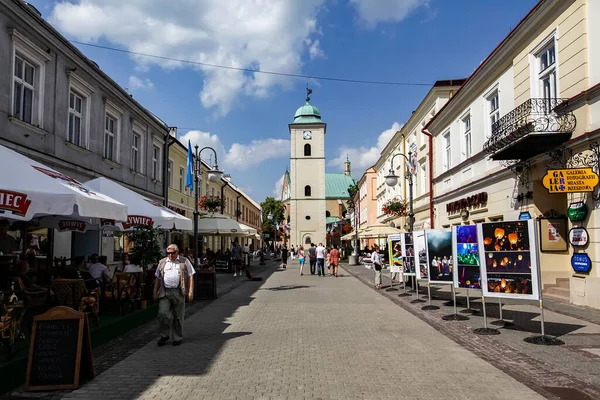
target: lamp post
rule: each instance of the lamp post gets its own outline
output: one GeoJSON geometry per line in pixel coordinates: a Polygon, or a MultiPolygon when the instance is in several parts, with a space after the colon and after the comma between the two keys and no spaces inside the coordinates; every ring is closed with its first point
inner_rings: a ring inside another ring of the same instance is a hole
{"type": "Polygon", "coordinates": [[[196,161],[194,164],[195,186],[195,197],[194,220],[194,269],[198,268],[198,260],[199,256],[198,251],[198,233],[199,213],[198,206],[199,198],[201,193],[200,176],[202,170],[201,167],[202,166],[200,156],[201,152],[206,149],[212,150],[215,156],[215,162],[211,170],[208,171],[207,180],[211,182],[216,182],[220,180],[224,172],[218,169],[217,154],[213,148],[209,147],[205,147],[199,150],[199,146],[195,145],[195,153],[196,161]]]}
{"type": "MultiPolygon", "coordinates": [[[[263,243],[263,248],[261,249],[260,260],[260,265],[265,265],[265,261],[264,254],[266,246],[263,243]]],[[[271,212],[269,212],[268,216],[267,214],[267,219],[270,220],[274,219],[273,218],[273,216],[271,212]]],[[[263,236],[264,234],[264,227],[263,229],[263,236]]],[[[264,240],[264,235],[263,237],[263,242],[264,240]]]]}
{"type": "Polygon", "coordinates": [[[410,167],[411,163],[412,152],[409,152],[407,157],[405,154],[399,153],[393,156],[391,160],[390,165],[389,175],[385,176],[386,184],[390,187],[394,187],[398,182],[399,177],[395,174],[394,165],[394,159],[399,156],[404,157],[406,163],[409,187],[409,230],[412,234],[414,226],[413,197],[413,172],[410,167]]]}

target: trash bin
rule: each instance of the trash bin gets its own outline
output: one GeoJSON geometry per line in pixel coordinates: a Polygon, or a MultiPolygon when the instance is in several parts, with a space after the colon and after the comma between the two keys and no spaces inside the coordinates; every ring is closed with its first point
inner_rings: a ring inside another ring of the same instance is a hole
{"type": "Polygon", "coordinates": [[[349,265],[358,265],[358,260],[357,255],[350,255],[349,258],[349,265]]]}
{"type": "Polygon", "coordinates": [[[194,285],[194,298],[200,300],[209,299],[213,299],[217,298],[216,278],[216,274],[214,270],[210,269],[203,269],[196,272],[194,276],[195,280],[194,285]]]}

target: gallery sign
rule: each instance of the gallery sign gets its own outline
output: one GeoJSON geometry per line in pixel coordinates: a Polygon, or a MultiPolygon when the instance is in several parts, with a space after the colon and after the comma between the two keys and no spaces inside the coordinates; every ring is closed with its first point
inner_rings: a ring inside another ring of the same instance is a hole
{"type": "Polygon", "coordinates": [[[590,258],[587,253],[574,253],[571,259],[571,263],[572,267],[575,272],[586,273],[590,271],[592,263],[590,258]]]}
{"type": "Polygon", "coordinates": [[[487,192],[482,192],[453,202],[451,202],[446,204],[446,209],[447,213],[454,213],[461,212],[463,209],[477,207],[481,206],[487,203],[488,197],[487,192]]]}
{"type": "Polygon", "coordinates": [[[599,182],[599,176],[590,168],[571,168],[569,169],[548,170],[542,181],[543,186],[548,189],[549,193],[571,193],[592,192],[599,182]]]}
{"type": "Polygon", "coordinates": [[[589,237],[588,233],[586,229],[582,227],[575,227],[570,230],[568,235],[569,239],[569,243],[573,246],[578,247],[582,247],[587,245],[589,241],[589,237]]]}

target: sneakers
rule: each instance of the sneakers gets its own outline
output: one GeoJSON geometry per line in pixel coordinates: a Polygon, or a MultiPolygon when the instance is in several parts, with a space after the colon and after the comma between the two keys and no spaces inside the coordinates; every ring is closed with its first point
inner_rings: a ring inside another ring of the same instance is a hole
{"type": "Polygon", "coordinates": [[[168,342],[169,338],[170,337],[161,337],[159,341],[158,340],[157,345],[162,347],[163,346],[168,342]]]}
{"type": "Polygon", "coordinates": [[[173,341],[172,345],[174,346],[178,346],[181,345],[182,341],[180,340],[176,341],[173,341]]]}
{"type": "Polygon", "coordinates": [[[236,277],[237,276],[237,272],[235,272],[233,276],[236,277]]]}

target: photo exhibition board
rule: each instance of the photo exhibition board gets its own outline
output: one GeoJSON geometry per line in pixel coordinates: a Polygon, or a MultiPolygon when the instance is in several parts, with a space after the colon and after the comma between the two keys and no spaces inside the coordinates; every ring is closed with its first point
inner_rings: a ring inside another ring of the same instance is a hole
{"type": "Polygon", "coordinates": [[[416,270],[415,251],[413,241],[413,237],[412,233],[404,233],[402,236],[402,252],[404,256],[403,265],[403,276],[416,276],[416,270]]]}
{"type": "Polygon", "coordinates": [[[413,236],[416,278],[420,280],[428,280],[427,252],[426,243],[425,230],[420,230],[418,231],[414,231],[413,236]]]}
{"type": "Polygon", "coordinates": [[[390,271],[392,273],[401,273],[403,268],[403,255],[402,238],[402,234],[397,234],[388,236],[388,243],[390,271]]]}
{"type": "Polygon", "coordinates": [[[491,297],[536,300],[540,299],[539,286],[539,267],[534,220],[520,220],[518,221],[507,221],[478,224],[478,240],[481,265],[481,283],[484,296],[491,297]]]}
{"type": "Polygon", "coordinates": [[[452,227],[453,251],[454,264],[453,274],[454,288],[481,289],[481,278],[480,257],[478,244],[477,225],[460,225],[452,227]]]}
{"type": "Polygon", "coordinates": [[[439,284],[452,284],[453,280],[453,262],[452,231],[448,229],[439,230],[438,229],[425,231],[426,250],[427,248],[426,264],[430,283],[439,284]]]}

